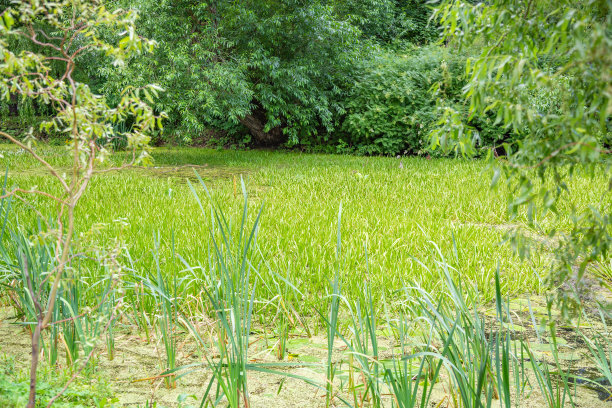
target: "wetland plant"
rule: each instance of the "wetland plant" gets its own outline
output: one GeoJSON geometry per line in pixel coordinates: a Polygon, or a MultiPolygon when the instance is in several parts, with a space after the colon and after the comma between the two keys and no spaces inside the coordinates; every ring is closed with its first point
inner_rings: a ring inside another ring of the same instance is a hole
{"type": "MultiPolygon", "coordinates": [[[[255,244],[261,213],[261,208],[251,228],[247,228],[248,216],[248,199],[244,182],[241,183],[244,199],[244,205],[240,224],[235,232],[221,209],[216,206],[203,181],[198,175],[199,181],[211,200],[211,219],[212,225],[210,235],[209,268],[208,272],[210,285],[205,290],[208,300],[212,306],[216,318],[217,340],[216,345],[219,355],[219,360],[213,364],[213,375],[201,403],[209,401],[208,396],[212,387],[212,381],[216,382],[216,395],[213,406],[217,406],[224,396],[229,406],[233,408],[250,406],[250,401],[247,382],[247,371],[252,368],[248,361],[248,351],[257,282],[257,271],[250,261],[251,249],[255,244]]],[[[193,185],[190,184],[193,193],[204,214],[202,203],[193,185]]]]}
{"type": "Polygon", "coordinates": [[[440,260],[436,263],[445,285],[441,294],[437,298],[417,287],[405,288],[406,297],[405,304],[413,319],[425,321],[428,334],[427,344],[438,344],[436,356],[443,359],[451,380],[448,398],[454,406],[461,406],[477,408],[488,408],[496,404],[506,408],[518,406],[523,399],[528,380],[523,360],[523,351],[527,347],[514,330],[507,303],[502,297],[498,272],[495,276],[496,312],[494,320],[488,323],[480,312],[481,307],[476,290],[468,292],[452,277],[452,268],[447,264],[438,248],[434,245],[440,260]]]}
{"type": "Polygon", "coordinates": [[[351,305],[348,300],[344,299],[350,312],[351,320],[349,324],[350,340],[342,338],[350,351],[353,362],[363,381],[360,397],[357,393],[354,383],[352,392],[355,406],[363,406],[366,400],[372,408],[382,406],[380,385],[379,384],[381,375],[380,371],[379,352],[378,347],[377,316],[369,284],[366,282],[363,286],[361,297],[351,305]]]}
{"type": "Polygon", "coordinates": [[[156,320],[158,331],[164,346],[165,355],[164,382],[168,388],[176,388],[176,381],[174,373],[177,367],[176,363],[177,357],[177,324],[178,320],[177,301],[177,287],[176,274],[173,274],[168,280],[162,273],[159,260],[159,242],[156,238],[155,243],[155,249],[153,253],[156,274],[150,276],[146,279],[145,284],[149,289],[156,300],[159,315],[156,320]]]}

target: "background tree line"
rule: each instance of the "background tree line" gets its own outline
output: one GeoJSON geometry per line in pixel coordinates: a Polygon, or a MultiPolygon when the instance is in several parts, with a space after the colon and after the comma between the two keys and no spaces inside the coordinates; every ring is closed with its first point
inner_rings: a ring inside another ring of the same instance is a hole
{"type": "MultiPolygon", "coordinates": [[[[75,74],[95,90],[111,99],[120,97],[119,91],[127,85],[159,84],[165,90],[155,102],[155,109],[169,114],[165,129],[155,137],[154,143],[203,144],[222,146],[295,147],[310,151],[389,155],[423,153],[427,147],[427,134],[437,118],[436,97],[441,96],[461,109],[464,65],[467,54],[436,45],[439,31],[435,22],[430,22],[432,10],[423,0],[317,0],[249,0],[238,2],[226,0],[201,1],[197,0],[107,0],[107,8],[133,8],[139,12],[139,32],[159,43],[154,54],[136,57],[121,70],[112,69],[97,56],[82,54],[82,71],[75,74]],[[430,92],[432,84],[443,83],[438,96],[430,92]]],[[[25,129],[47,114],[44,106],[13,97],[0,105],[4,128],[25,129]]],[[[491,144],[508,136],[503,129],[479,119],[474,124],[483,130],[485,143],[491,144]]]]}
{"type": "MultiPolygon", "coordinates": [[[[227,0],[106,0],[108,9],[129,8],[139,11],[139,32],[159,43],[154,54],[136,57],[121,70],[115,70],[97,56],[82,54],[84,70],[77,73],[80,80],[112,100],[120,97],[119,91],[127,85],[159,84],[165,91],[154,101],[155,109],[169,114],[164,131],[155,136],[154,144],[168,143],[221,146],[295,148],[320,152],[394,155],[399,154],[430,154],[428,135],[442,115],[439,106],[451,107],[476,131],[479,146],[497,146],[520,138],[520,129],[507,129],[491,112],[471,117],[461,89],[468,83],[465,73],[466,58],[479,54],[482,44],[473,44],[460,50],[454,43],[439,45],[439,19],[431,19],[433,8],[425,0],[247,0],[238,2],[227,0]]],[[[0,103],[0,113],[4,118],[4,128],[24,129],[46,115],[45,108],[13,96],[10,102],[0,103]]],[[[531,104],[539,111],[548,112],[557,108],[563,101],[564,78],[560,78],[557,92],[530,91],[531,104]]]]}

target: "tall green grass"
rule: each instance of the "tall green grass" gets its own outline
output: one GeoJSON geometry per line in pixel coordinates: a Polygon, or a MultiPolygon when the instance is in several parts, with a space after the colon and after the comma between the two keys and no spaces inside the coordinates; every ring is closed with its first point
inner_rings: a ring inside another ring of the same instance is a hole
{"type": "MultiPolygon", "coordinates": [[[[206,295],[215,313],[218,339],[216,344],[220,357],[213,372],[213,378],[222,391],[222,395],[218,391],[215,405],[218,404],[220,396],[224,396],[230,407],[249,406],[249,395],[247,381],[249,343],[257,282],[256,268],[250,263],[250,252],[255,243],[261,210],[255,220],[251,229],[247,229],[248,216],[247,195],[245,185],[242,181],[242,189],[244,197],[244,207],[240,224],[235,228],[218,207],[212,204],[210,215],[212,219],[211,238],[212,248],[208,264],[214,266],[208,270],[210,286],[205,288],[206,295]]],[[[199,196],[195,189],[190,185],[204,215],[206,213],[199,196]]],[[[202,187],[206,188],[202,179],[198,177],[202,187]]],[[[204,395],[203,402],[208,398],[204,395]]]]}
{"type": "Polygon", "coordinates": [[[612,316],[602,305],[598,305],[598,310],[602,325],[602,329],[589,335],[585,334],[584,330],[580,330],[580,335],[585,342],[591,355],[592,360],[599,375],[595,380],[588,381],[589,385],[598,391],[603,391],[605,397],[607,401],[612,401],[612,334],[607,323],[612,317],[612,316]]]}
{"type": "Polygon", "coordinates": [[[164,276],[160,265],[158,249],[158,241],[155,240],[154,254],[155,274],[151,274],[143,280],[144,284],[148,287],[155,301],[158,314],[157,319],[157,328],[159,336],[163,344],[163,348],[165,353],[165,363],[164,372],[168,373],[164,378],[167,388],[175,388],[176,384],[174,372],[177,367],[177,353],[178,301],[177,278],[176,274],[169,276],[164,276]]]}
{"type": "MultiPolygon", "coordinates": [[[[362,243],[367,240],[372,288],[375,299],[392,292],[408,278],[416,279],[427,290],[434,289],[442,282],[410,257],[415,256],[428,265],[436,260],[427,248],[427,241],[436,242],[452,267],[481,289],[483,299],[492,300],[495,296],[491,283],[499,262],[502,292],[516,294],[541,291],[538,275],[546,271],[547,253],[537,253],[531,262],[521,263],[507,246],[499,246],[505,230],[522,220],[511,220],[506,216],[504,191],[490,191],[484,164],[477,161],[406,159],[401,170],[396,159],[290,154],[266,152],[221,152],[197,149],[161,149],[155,152],[156,167],[97,176],[80,204],[77,216],[79,232],[86,231],[97,223],[106,224],[102,237],[112,238],[118,233],[113,221],[119,217],[127,220],[124,237],[135,261],[150,256],[151,237],[160,232],[160,258],[172,260],[171,231],[175,234],[175,249],[187,262],[195,264],[207,257],[206,247],[201,245],[201,237],[207,236],[212,219],[192,216],[200,211],[184,179],[196,180],[191,169],[175,167],[185,164],[206,166],[199,170],[206,183],[213,187],[215,201],[229,212],[241,211],[241,198],[234,195],[233,179],[242,175],[251,189],[249,220],[252,224],[258,207],[266,200],[266,211],[262,214],[259,246],[273,270],[289,272],[287,278],[304,292],[304,299],[294,305],[302,312],[318,304],[313,294],[324,292],[336,268],[327,261],[335,256],[335,212],[342,201],[346,213],[343,224],[344,288],[347,293],[358,293],[362,282],[355,278],[364,272],[362,243]],[[457,243],[454,257],[453,234],[457,243]]],[[[10,182],[25,188],[29,186],[51,187],[51,180],[40,173],[26,156],[5,154],[10,170],[10,182]]],[[[577,202],[587,204],[600,191],[598,181],[577,175],[572,181],[577,202]]],[[[68,160],[62,149],[45,148],[39,150],[44,157],[60,167],[68,160]]],[[[561,226],[551,218],[540,221],[543,230],[561,226]]],[[[23,207],[18,210],[22,220],[31,220],[34,214],[23,207]]],[[[44,212],[51,204],[37,199],[35,203],[44,212]]],[[[258,287],[258,296],[263,296],[267,288],[263,284],[258,287]]],[[[185,295],[199,296],[195,291],[185,295]]]]}
{"type": "MultiPolygon", "coordinates": [[[[115,287],[113,278],[106,265],[100,262],[95,273],[96,278],[94,282],[87,278],[92,275],[84,272],[78,259],[86,257],[85,253],[76,253],[72,252],[70,256],[73,261],[67,270],[63,281],[57,292],[57,301],[52,305],[50,326],[41,337],[42,353],[46,356],[50,366],[59,366],[61,353],[65,356],[65,367],[78,373],[97,360],[94,352],[103,336],[112,336],[109,329],[116,317],[114,310],[115,287]]],[[[50,235],[54,233],[51,225],[45,219],[35,218],[34,222],[25,222],[16,214],[11,212],[11,198],[0,200],[0,219],[2,219],[2,228],[0,232],[0,284],[3,289],[1,294],[7,295],[11,305],[16,313],[13,317],[18,324],[23,325],[30,334],[41,320],[44,312],[48,306],[54,268],[57,264],[56,248],[50,235]]],[[[6,189],[6,182],[2,191],[6,189]]]]}
{"type": "MultiPolygon", "coordinates": [[[[91,283],[79,267],[79,263],[75,262],[69,270],[63,284],[59,289],[52,313],[53,319],[41,340],[43,352],[52,366],[60,364],[59,355],[65,355],[65,367],[76,369],[95,362],[96,356],[94,352],[103,337],[113,336],[109,331],[116,317],[114,310],[115,288],[110,277],[104,278],[105,274],[100,272],[101,279],[91,283]]],[[[45,237],[46,230],[39,224],[35,230],[27,230],[16,223],[4,231],[11,240],[0,240],[0,281],[16,313],[14,317],[18,323],[26,327],[30,332],[37,322],[41,311],[47,305],[52,283],[49,278],[56,263],[54,247],[45,237]]],[[[106,267],[99,266],[104,271],[106,267]]]]}
{"type": "MultiPolygon", "coordinates": [[[[207,369],[212,377],[203,387],[201,406],[249,407],[250,403],[248,372],[262,372],[302,380],[325,392],[325,406],[424,408],[434,403],[434,389],[445,388],[445,402],[454,406],[477,408],[521,406],[536,389],[550,408],[573,404],[576,384],[568,368],[559,362],[554,330],[550,334],[553,363],[540,360],[516,327],[509,305],[509,294],[540,291],[537,271],[544,271],[546,253],[528,264],[518,262],[507,247],[497,246],[508,223],[499,194],[483,189],[479,162],[411,160],[400,170],[394,160],[249,153],[218,153],[185,151],[187,158],[168,150],[160,161],[165,164],[208,160],[222,171],[246,174],[255,196],[248,199],[245,181],[241,181],[242,194],[239,198],[225,174],[194,176],[198,183],[183,183],[179,177],[161,177],[151,169],[97,178],[83,204],[80,228],[84,231],[98,221],[109,222],[102,237],[115,233],[109,216],[127,216],[133,232],[125,236],[131,251],[121,260],[127,273],[120,276],[122,291],[116,291],[108,270],[83,256],[75,263],[54,310],[54,324],[43,340],[50,364],[58,365],[62,354],[70,367],[85,359],[105,336],[109,359],[115,355],[115,330],[136,331],[147,341],[161,345],[161,375],[169,388],[181,385],[175,381],[193,369],[207,369]],[[323,327],[327,354],[318,367],[324,374],[322,382],[290,372],[285,361],[259,364],[251,361],[254,333],[273,338],[277,360],[284,360],[291,331],[311,336],[323,327]],[[202,362],[183,365],[178,350],[184,327],[204,354],[202,362]],[[202,338],[192,321],[206,318],[213,319],[212,341],[202,338]],[[392,337],[396,342],[384,358],[380,341],[392,337]],[[122,303],[122,324],[115,320],[116,305],[122,303]],[[482,308],[494,305],[494,317],[483,314],[482,308]],[[215,185],[215,194],[206,187],[207,182],[215,185]]],[[[8,217],[8,201],[0,203],[0,279],[25,327],[36,321],[36,306],[31,291],[40,291],[44,300],[47,272],[53,268],[53,250],[44,241],[44,226],[33,221],[29,209],[21,207],[8,217]]],[[[610,378],[610,344],[605,337],[585,337],[595,365],[605,377],[610,378]]],[[[32,168],[20,175],[10,174],[18,183],[48,182],[32,168]]],[[[63,158],[58,151],[50,150],[44,154],[60,164],[63,158]]],[[[28,160],[11,158],[11,164],[28,170],[28,160]]]]}

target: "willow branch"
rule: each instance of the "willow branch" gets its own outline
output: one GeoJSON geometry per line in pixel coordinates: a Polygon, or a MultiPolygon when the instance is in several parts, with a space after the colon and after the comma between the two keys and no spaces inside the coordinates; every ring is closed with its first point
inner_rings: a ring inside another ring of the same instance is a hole
{"type": "Polygon", "coordinates": [[[62,204],[66,204],[67,203],[63,200],[51,194],[38,190],[27,190],[20,188],[16,188],[5,194],[4,195],[0,195],[0,200],[16,195],[17,193],[32,194],[43,196],[51,199],[57,201],[57,202],[62,204]]]}
{"type": "Polygon", "coordinates": [[[536,164],[529,166],[523,166],[511,163],[508,163],[511,167],[525,169],[535,169],[541,166],[555,157],[560,153],[569,148],[581,144],[581,141],[574,142],[568,143],[562,146],[555,150],[536,164]]]}
{"type": "Polygon", "coordinates": [[[70,191],[69,187],[63,178],[57,173],[56,169],[52,166],[45,160],[36,153],[29,147],[9,134],[2,131],[0,131],[0,136],[4,137],[24,150],[28,152],[38,161],[46,167],[53,176],[59,180],[63,187],[66,192],[70,191]]]}
{"type": "Polygon", "coordinates": [[[29,26],[27,28],[30,34],[29,36],[24,33],[20,31],[18,33],[31,41],[36,44],[42,47],[51,48],[57,51],[61,51],[60,47],[54,44],[46,42],[39,41],[36,37],[37,37],[36,33],[31,25],[27,25],[29,26]]]}
{"type": "Polygon", "coordinates": [[[75,31],[73,33],[65,47],[66,51],[70,49],[73,43],[73,42],[78,34],[88,28],[90,28],[88,24],[83,23],[79,28],[73,26],[75,31]]]}

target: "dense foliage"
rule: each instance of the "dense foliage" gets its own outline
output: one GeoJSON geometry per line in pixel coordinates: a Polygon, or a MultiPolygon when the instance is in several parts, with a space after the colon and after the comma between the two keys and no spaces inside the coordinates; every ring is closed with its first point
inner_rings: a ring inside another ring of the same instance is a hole
{"type": "MultiPolygon", "coordinates": [[[[299,146],[306,149],[339,152],[349,151],[372,154],[396,154],[403,151],[420,152],[424,146],[406,116],[424,115],[420,122],[430,123],[435,112],[427,91],[442,71],[442,52],[433,47],[427,52],[415,52],[415,45],[424,45],[437,39],[437,27],[429,22],[431,10],[425,2],[413,0],[336,1],[274,0],[237,2],[226,0],[203,2],[192,0],[131,1],[107,0],[107,7],[138,10],[140,31],[158,43],[155,54],[139,56],[121,70],[109,69],[98,56],[82,54],[83,69],[74,74],[111,100],[117,100],[124,86],[157,83],[166,90],[155,102],[157,110],[168,112],[166,130],[157,137],[157,144],[163,142],[250,146],[299,146]],[[378,73],[385,77],[385,86],[398,92],[409,88],[424,99],[390,114],[403,116],[382,132],[377,129],[384,117],[368,114],[370,108],[357,106],[370,97],[380,105],[389,92],[381,92],[378,73]],[[401,74],[410,62],[409,54],[416,54],[409,78],[401,74]]],[[[13,99],[0,107],[6,127],[20,128],[24,122],[36,123],[47,114],[30,102],[13,99]]],[[[39,136],[48,137],[53,134],[42,132],[39,136]]]]}
{"type": "Polygon", "coordinates": [[[347,19],[361,30],[363,37],[387,44],[396,42],[407,41],[414,44],[423,45],[436,40],[438,36],[437,26],[429,22],[431,7],[427,1],[419,0],[334,0],[332,3],[337,14],[340,18],[347,19]]]}
{"type": "MultiPolygon", "coordinates": [[[[359,55],[358,30],[347,22],[336,19],[330,6],[318,2],[290,0],[274,1],[219,1],[206,4],[192,0],[176,1],[164,0],[132,2],[128,4],[141,10],[141,25],[146,35],[157,40],[159,47],[153,56],[140,59],[125,73],[124,81],[137,82],[154,80],[167,89],[158,106],[170,114],[169,126],[174,130],[174,139],[188,142],[214,131],[223,131],[231,135],[243,132],[237,139],[247,143],[251,137],[256,145],[296,144],[303,139],[334,130],[336,118],[342,111],[340,101],[344,86],[359,55]],[[248,130],[251,136],[244,139],[244,130],[248,130]]],[[[112,78],[105,85],[111,91],[118,78],[112,78]]]]}
{"type": "Polygon", "coordinates": [[[441,82],[440,92],[451,104],[461,98],[461,74],[463,70],[464,58],[453,56],[441,47],[428,47],[420,50],[408,51],[404,54],[389,51],[381,53],[362,63],[358,77],[347,96],[345,105],[346,115],[343,121],[338,147],[364,154],[380,154],[393,155],[401,152],[415,154],[422,153],[427,149],[428,141],[427,135],[436,119],[436,96],[430,91],[433,85],[441,82]]]}
{"type": "Polygon", "coordinates": [[[250,391],[250,373],[280,375],[277,397],[288,377],[325,390],[326,406],[353,405],[420,407],[452,401],[457,406],[518,408],[533,394],[551,408],[572,405],[586,382],[609,400],[612,377],[609,296],[596,282],[611,289],[612,183],[609,160],[612,111],[612,0],[509,0],[469,1],[443,0],[436,10],[417,0],[134,0],[0,0],[0,61],[1,137],[14,144],[5,151],[7,168],[0,194],[0,298],[31,341],[29,353],[10,347],[30,361],[29,383],[8,357],[0,362],[0,404],[33,407],[57,402],[103,406],[113,402],[105,385],[83,388],[97,368],[127,367],[127,378],[112,377],[114,384],[177,387],[183,377],[201,370],[205,376],[192,382],[203,393],[200,406],[250,407],[252,399],[269,395],[250,391]],[[207,149],[162,149],[155,168],[133,166],[148,163],[151,142],[227,144],[377,155],[486,154],[489,161],[363,158],[257,152],[212,152],[207,149]],[[575,308],[583,320],[567,323],[565,346],[592,364],[576,374],[577,360],[561,366],[552,296],[579,288],[588,269],[594,293],[571,292],[574,307],[590,298],[601,304],[575,308]],[[155,368],[144,355],[112,365],[116,354],[136,344],[158,359],[155,368]],[[260,209],[255,217],[242,179],[243,202],[238,197],[238,175],[248,174],[260,209]],[[504,175],[509,188],[491,192],[480,170],[488,163],[494,187],[504,175]],[[528,266],[510,251],[528,252],[523,240],[540,246],[528,266]],[[68,148],[39,148],[36,137],[56,138],[68,148]],[[316,357],[298,351],[306,338],[317,341],[316,357]],[[548,308],[542,308],[543,274],[549,278],[548,308]],[[319,361],[322,329],[326,330],[326,361],[319,361]],[[381,360],[379,340],[395,345],[381,360]],[[526,306],[505,296],[527,293],[526,306]],[[58,375],[65,364],[68,377],[48,378],[47,368],[58,375]],[[498,245],[503,230],[515,247],[498,245]],[[539,308],[552,325],[541,331],[539,308]],[[501,213],[509,191],[510,218],[501,213]],[[131,369],[142,364],[146,377],[131,369]],[[523,338],[528,328],[538,339],[523,338]],[[343,222],[343,204],[350,212],[343,222]]]}
{"type": "MultiPolygon", "coordinates": [[[[459,46],[480,47],[480,54],[467,61],[467,80],[464,92],[469,108],[468,115],[447,106],[437,128],[432,135],[432,143],[468,154],[476,153],[474,142],[479,136],[478,130],[466,123],[466,118],[493,114],[498,123],[518,137],[515,142],[503,144],[508,159],[493,162],[495,173],[493,184],[504,174],[514,192],[509,207],[512,215],[516,215],[525,207],[531,227],[540,229],[549,212],[557,214],[560,208],[567,207],[573,216],[571,230],[562,233],[552,230],[549,235],[557,244],[556,261],[550,281],[555,285],[573,278],[579,283],[588,266],[607,257],[612,246],[612,177],[600,199],[584,210],[579,210],[571,199],[568,181],[576,172],[586,171],[591,174],[603,164],[609,172],[610,138],[612,134],[612,2],[608,0],[591,0],[577,3],[569,0],[532,1],[498,0],[474,5],[450,0],[444,1],[436,13],[443,25],[445,40],[459,46]]],[[[580,300],[573,291],[568,291],[562,300],[580,300]]]]}
{"type": "MultiPolygon", "coordinates": [[[[496,153],[504,153],[503,144],[520,141],[526,133],[553,132],[564,108],[578,102],[572,99],[572,90],[586,79],[568,72],[542,76],[534,82],[517,86],[506,83],[503,71],[496,80],[482,81],[475,88],[474,66],[465,74],[465,60],[479,54],[490,40],[498,46],[514,47],[516,33],[499,37],[495,28],[515,17],[523,2],[498,4],[509,9],[489,22],[488,12],[497,8],[476,2],[457,3],[462,9],[475,11],[455,21],[455,31],[449,31],[449,7],[433,14],[433,5],[421,0],[316,0],[213,1],[179,0],[105,0],[108,9],[124,8],[139,11],[138,23],[143,34],[157,42],[156,53],[136,57],[123,70],[109,69],[100,56],[83,53],[81,67],[74,75],[113,102],[120,99],[120,90],[129,85],[159,84],[165,91],[155,101],[156,111],[168,113],[165,130],[154,137],[154,143],[205,144],[216,146],[295,147],[312,151],[366,154],[432,154],[426,135],[439,123],[442,145],[450,128],[461,123],[468,125],[462,136],[461,150],[475,142],[477,146],[496,147],[496,153]],[[449,39],[466,31],[456,27],[490,23],[486,33],[477,37],[467,35],[460,43],[449,39]],[[492,93],[501,92],[496,104],[483,102],[484,83],[492,93]],[[437,42],[441,28],[446,29],[444,45],[437,42]],[[475,110],[473,102],[477,100],[490,108],[475,110]],[[462,90],[465,85],[471,100],[465,101],[462,90]],[[510,116],[518,118],[521,123],[507,124],[510,116]]],[[[23,129],[25,124],[38,124],[48,113],[41,105],[12,96],[0,104],[3,129],[23,129]]],[[[534,75],[558,68],[572,56],[556,50],[552,44],[546,52],[525,61],[537,61],[521,66],[524,71],[535,67],[534,75]]],[[[563,22],[551,3],[543,2],[531,11],[551,12],[546,24],[525,34],[546,37],[556,21],[563,22]]],[[[600,142],[609,144],[609,132],[598,132],[600,142]]],[[[601,17],[605,15],[604,2],[592,9],[601,17]]],[[[48,138],[54,134],[52,130],[37,135],[48,138]]],[[[498,55],[492,55],[489,61],[497,61],[498,55]]],[[[480,75],[494,68],[492,63],[480,75]]],[[[505,70],[514,65],[506,61],[505,70]]]]}

